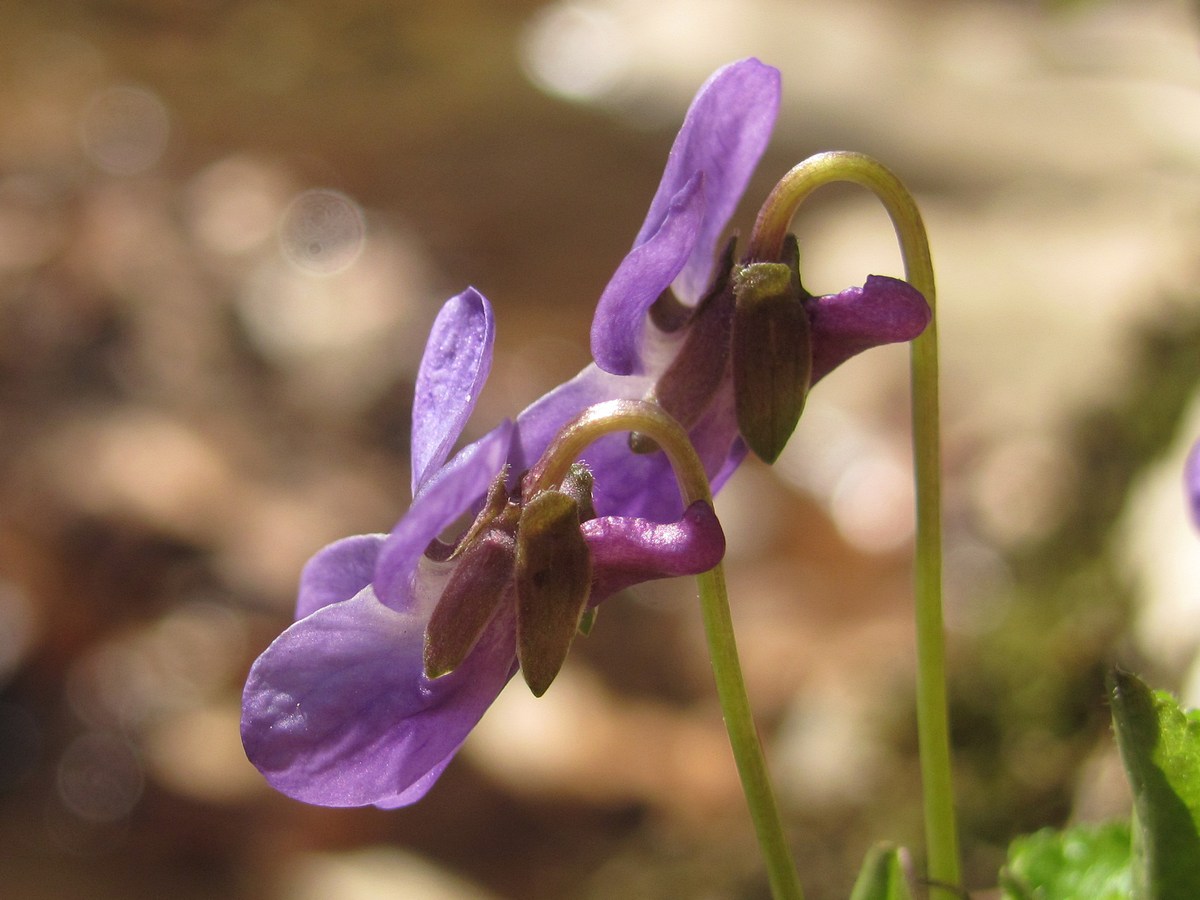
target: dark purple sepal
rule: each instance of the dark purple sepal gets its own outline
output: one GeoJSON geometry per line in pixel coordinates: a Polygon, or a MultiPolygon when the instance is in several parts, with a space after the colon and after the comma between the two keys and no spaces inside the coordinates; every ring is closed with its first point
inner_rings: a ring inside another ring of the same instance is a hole
{"type": "Polygon", "coordinates": [[[492,529],[475,540],[456,557],[453,571],[434,609],[427,626],[423,659],[425,676],[432,679],[446,675],[458,667],[473,648],[490,620],[506,599],[510,599],[516,547],[513,536],[499,529],[492,529]]]}
{"type": "Polygon", "coordinates": [[[811,328],[796,267],[793,240],[788,243],[793,250],[792,262],[755,262],[742,267],[734,277],[735,306],[731,339],[732,375],[739,430],[744,441],[754,453],[769,464],[776,460],[798,424],[811,383],[812,367],[811,328]]]}
{"type": "Polygon", "coordinates": [[[543,695],[560,670],[578,628],[589,598],[592,575],[591,553],[580,531],[579,505],[569,495],[558,491],[548,491],[536,495],[524,505],[518,529],[515,574],[517,602],[517,654],[523,676],[534,696],[543,695]]]}

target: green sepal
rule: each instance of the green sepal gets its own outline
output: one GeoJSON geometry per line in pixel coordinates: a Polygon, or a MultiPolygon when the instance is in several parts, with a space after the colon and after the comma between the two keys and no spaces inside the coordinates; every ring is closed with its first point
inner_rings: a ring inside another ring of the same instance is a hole
{"type": "Polygon", "coordinates": [[[1047,828],[1030,835],[1018,837],[1009,846],[1006,864],[1000,875],[1001,899],[1006,900],[1127,900],[1132,894],[1130,823],[1122,821],[1098,825],[1079,825],[1063,831],[1047,828]]]}
{"type": "Polygon", "coordinates": [[[505,465],[489,487],[483,507],[457,545],[449,558],[453,559],[458,558],[478,541],[481,535],[490,528],[499,527],[510,533],[515,533],[517,506],[511,503],[506,483],[509,468],[505,465]]]}
{"type": "Polygon", "coordinates": [[[888,843],[879,843],[869,850],[852,891],[850,900],[911,900],[912,896],[904,868],[900,849],[888,843]]]}
{"type": "Polygon", "coordinates": [[[578,633],[585,637],[589,635],[593,629],[597,618],[598,607],[592,607],[585,610],[581,617],[578,627],[578,633]]]}
{"type": "Polygon", "coordinates": [[[799,283],[795,239],[787,241],[784,262],[752,262],[739,269],[734,278],[735,306],[731,336],[733,384],[739,430],[747,445],[765,462],[775,462],[799,421],[811,383],[812,371],[811,328],[805,304],[806,295],[799,283]]]}
{"type": "Polygon", "coordinates": [[[1116,670],[1109,675],[1109,691],[1118,746],[1133,791],[1135,820],[1133,840],[1134,852],[1133,897],[1148,900],[1193,900],[1200,897],[1200,711],[1184,712],[1169,693],[1152,691],[1131,673],[1116,670]]]}
{"type": "Polygon", "coordinates": [[[548,491],[537,495],[524,506],[517,532],[515,577],[517,593],[517,651],[523,677],[535,696],[541,696],[557,676],[580,624],[590,592],[592,569],[590,552],[580,530],[579,505],[570,495],[559,491],[548,491]]]}
{"type": "Polygon", "coordinates": [[[574,462],[569,468],[568,473],[558,489],[576,502],[578,510],[578,518],[580,522],[586,521],[596,518],[596,513],[593,502],[593,494],[594,478],[590,469],[584,462],[574,462]]]}

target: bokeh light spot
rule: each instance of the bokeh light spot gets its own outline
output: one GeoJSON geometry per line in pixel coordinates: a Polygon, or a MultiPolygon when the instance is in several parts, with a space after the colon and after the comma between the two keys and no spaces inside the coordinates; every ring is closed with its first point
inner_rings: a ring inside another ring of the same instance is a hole
{"type": "Polygon", "coordinates": [[[248,156],[229,156],[209,166],[192,181],[188,191],[190,224],[196,236],[206,247],[225,256],[240,256],[258,249],[272,237],[288,196],[284,175],[276,168],[248,156]]]}
{"type": "Polygon", "coordinates": [[[629,67],[629,43],[612,11],[594,4],[580,3],[560,3],[543,8],[526,25],[520,46],[521,61],[529,78],[543,91],[572,100],[588,101],[604,96],[613,90],[629,67]]]}
{"type": "Polygon", "coordinates": [[[363,248],[366,236],[365,220],[359,205],[341,192],[325,189],[310,189],[299,194],[285,210],[280,227],[280,242],[283,255],[295,267],[309,274],[332,275],[345,270],[356,261],[363,248]]]}
{"type": "Polygon", "coordinates": [[[130,85],[118,85],[103,89],[94,94],[86,106],[81,123],[81,133],[84,150],[91,161],[105,173],[121,176],[135,175],[146,171],[156,165],[166,148],[169,131],[169,119],[166,107],[156,94],[144,88],[130,85]]]}
{"type": "Polygon", "coordinates": [[[89,732],[74,740],[60,759],[57,776],[58,793],[65,807],[81,819],[98,823],[116,822],[127,817],[141,797],[144,782],[143,769],[137,756],[127,743],[113,735],[101,732],[89,732]]]}

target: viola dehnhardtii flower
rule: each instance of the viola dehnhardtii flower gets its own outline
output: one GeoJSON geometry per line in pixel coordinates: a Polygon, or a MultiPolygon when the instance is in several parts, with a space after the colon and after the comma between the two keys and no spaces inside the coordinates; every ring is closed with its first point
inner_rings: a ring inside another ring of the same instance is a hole
{"type": "Polygon", "coordinates": [[[1198,440],[1191,449],[1186,460],[1184,470],[1184,483],[1189,512],[1194,525],[1200,530],[1200,440],[1198,440]]]}
{"type": "Polygon", "coordinates": [[[243,696],[242,738],[248,757],[278,790],[297,799],[320,805],[398,807],[416,801],[428,791],[470,731],[520,665],[532,689],[540,695],[554,677],[587,610],[620,589],[649,579],[707,571],[724,555],[724,536],[709,504],[694,501],[676,521],[665,523],[624,516],[596,516],[591,501],[591,475],[585,465],[571,465],[563,477],[520,479],[510,488],[506,463],[515,428],[508,422],[449,457],[489,372],[494,332],[491,310],[483,296],[470,289],[446,303],[433,328],[416,382],[412,433],[413,503],[390,534],[344,538],[317,553],[302,572],[295,622],[267,648],[251,668],[243,696]],[[447,545],[438,538],[462,516],[473,511],[476,519],[459,540],[447,545]]]}
{"type": "MultiPolygon", "coordinates": [[[[810,387],[852,356],[873,346],[916,338],[930,321],[931,311],[921,294],[905,281],[877,275],[836,294],[814,297],[802,288],[795,240],[785,240],[779,258],[737,260],[732,240],[716,253],[720,237],[767,145],[780,103],[779,71],[751,58],[721,68],[699,91],[686,116],[643,225],[599,300],[590,335],[594,364],[528,409],[519,419],[513,459],[527,465],[552,431],[582,407],[610,397],[644,397],[658,402],[686,428],[716,490],[720,488],[751,448],[772,462],[793,430],[810,387]]],[[[595,444],[585,456],[597,476],[596,509],[669,521],[681,512],[665,458],[648,442],[614,436],[595,444]],[[621,471],[621,478],[599,478],[608,471],[621,471]]]]}
{"type": "Polygon", "coordinates": [[[725,540],[710,505],[690,489],[681,497],[662,435],[695,449],[697,478],[719,488],[745,456],[748,444],[770,461],[792,432],[810,386],[852,355],[875,345],[914,338],[927,325],[931,313],[920,293],[903,281],[878,276],[838,294],[815,298],[802,289],[795,241],[780,240],[781,249],[738,261],[732,240],[717,254],[717,244],[769,140],[779,105],[779,72],[750,58],[719,70],[701,89],[687,113],[644,224],[599,300],[590,336],[594,363],[509,421],[451,455],[488,375],[495,332],[490,306],[474,289],[449,300],[435,322],[416,382],[411,450],[413,503],[390,534],[349,537],[321,550],[302,571],[295,622],[255,661],[244,692],[242,735],[248,756],[274,786],[292,797],[321,805],[397,807],[416,801],[430,788],[480,717],[518,668],[538,695],[552,682],[578,629],[587,627],[594,605],[623,587],[659,577],[705,572],[720,560],[725,540]],[[440,540],[449,528],[473,516],[473,521],[454,542],[440,540]],[[595,429],[597,415],[614,420],[595,429]],[[653,413],[629,413],[639,403],[653,413]]]}

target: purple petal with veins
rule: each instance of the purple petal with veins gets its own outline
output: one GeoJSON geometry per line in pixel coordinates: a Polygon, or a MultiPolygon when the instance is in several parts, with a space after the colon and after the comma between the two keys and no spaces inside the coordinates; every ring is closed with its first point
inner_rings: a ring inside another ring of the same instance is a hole
{"type": "Polygon", "coordinates": [[[489,302],[472,287],[446,302],[435,320],[417,376],[412,413],[411,459],[412,473],[412,488],[414,496],[437,469],[444,463],[475,405],[490,369],[494,339],[494,320],[489,302]]]}

